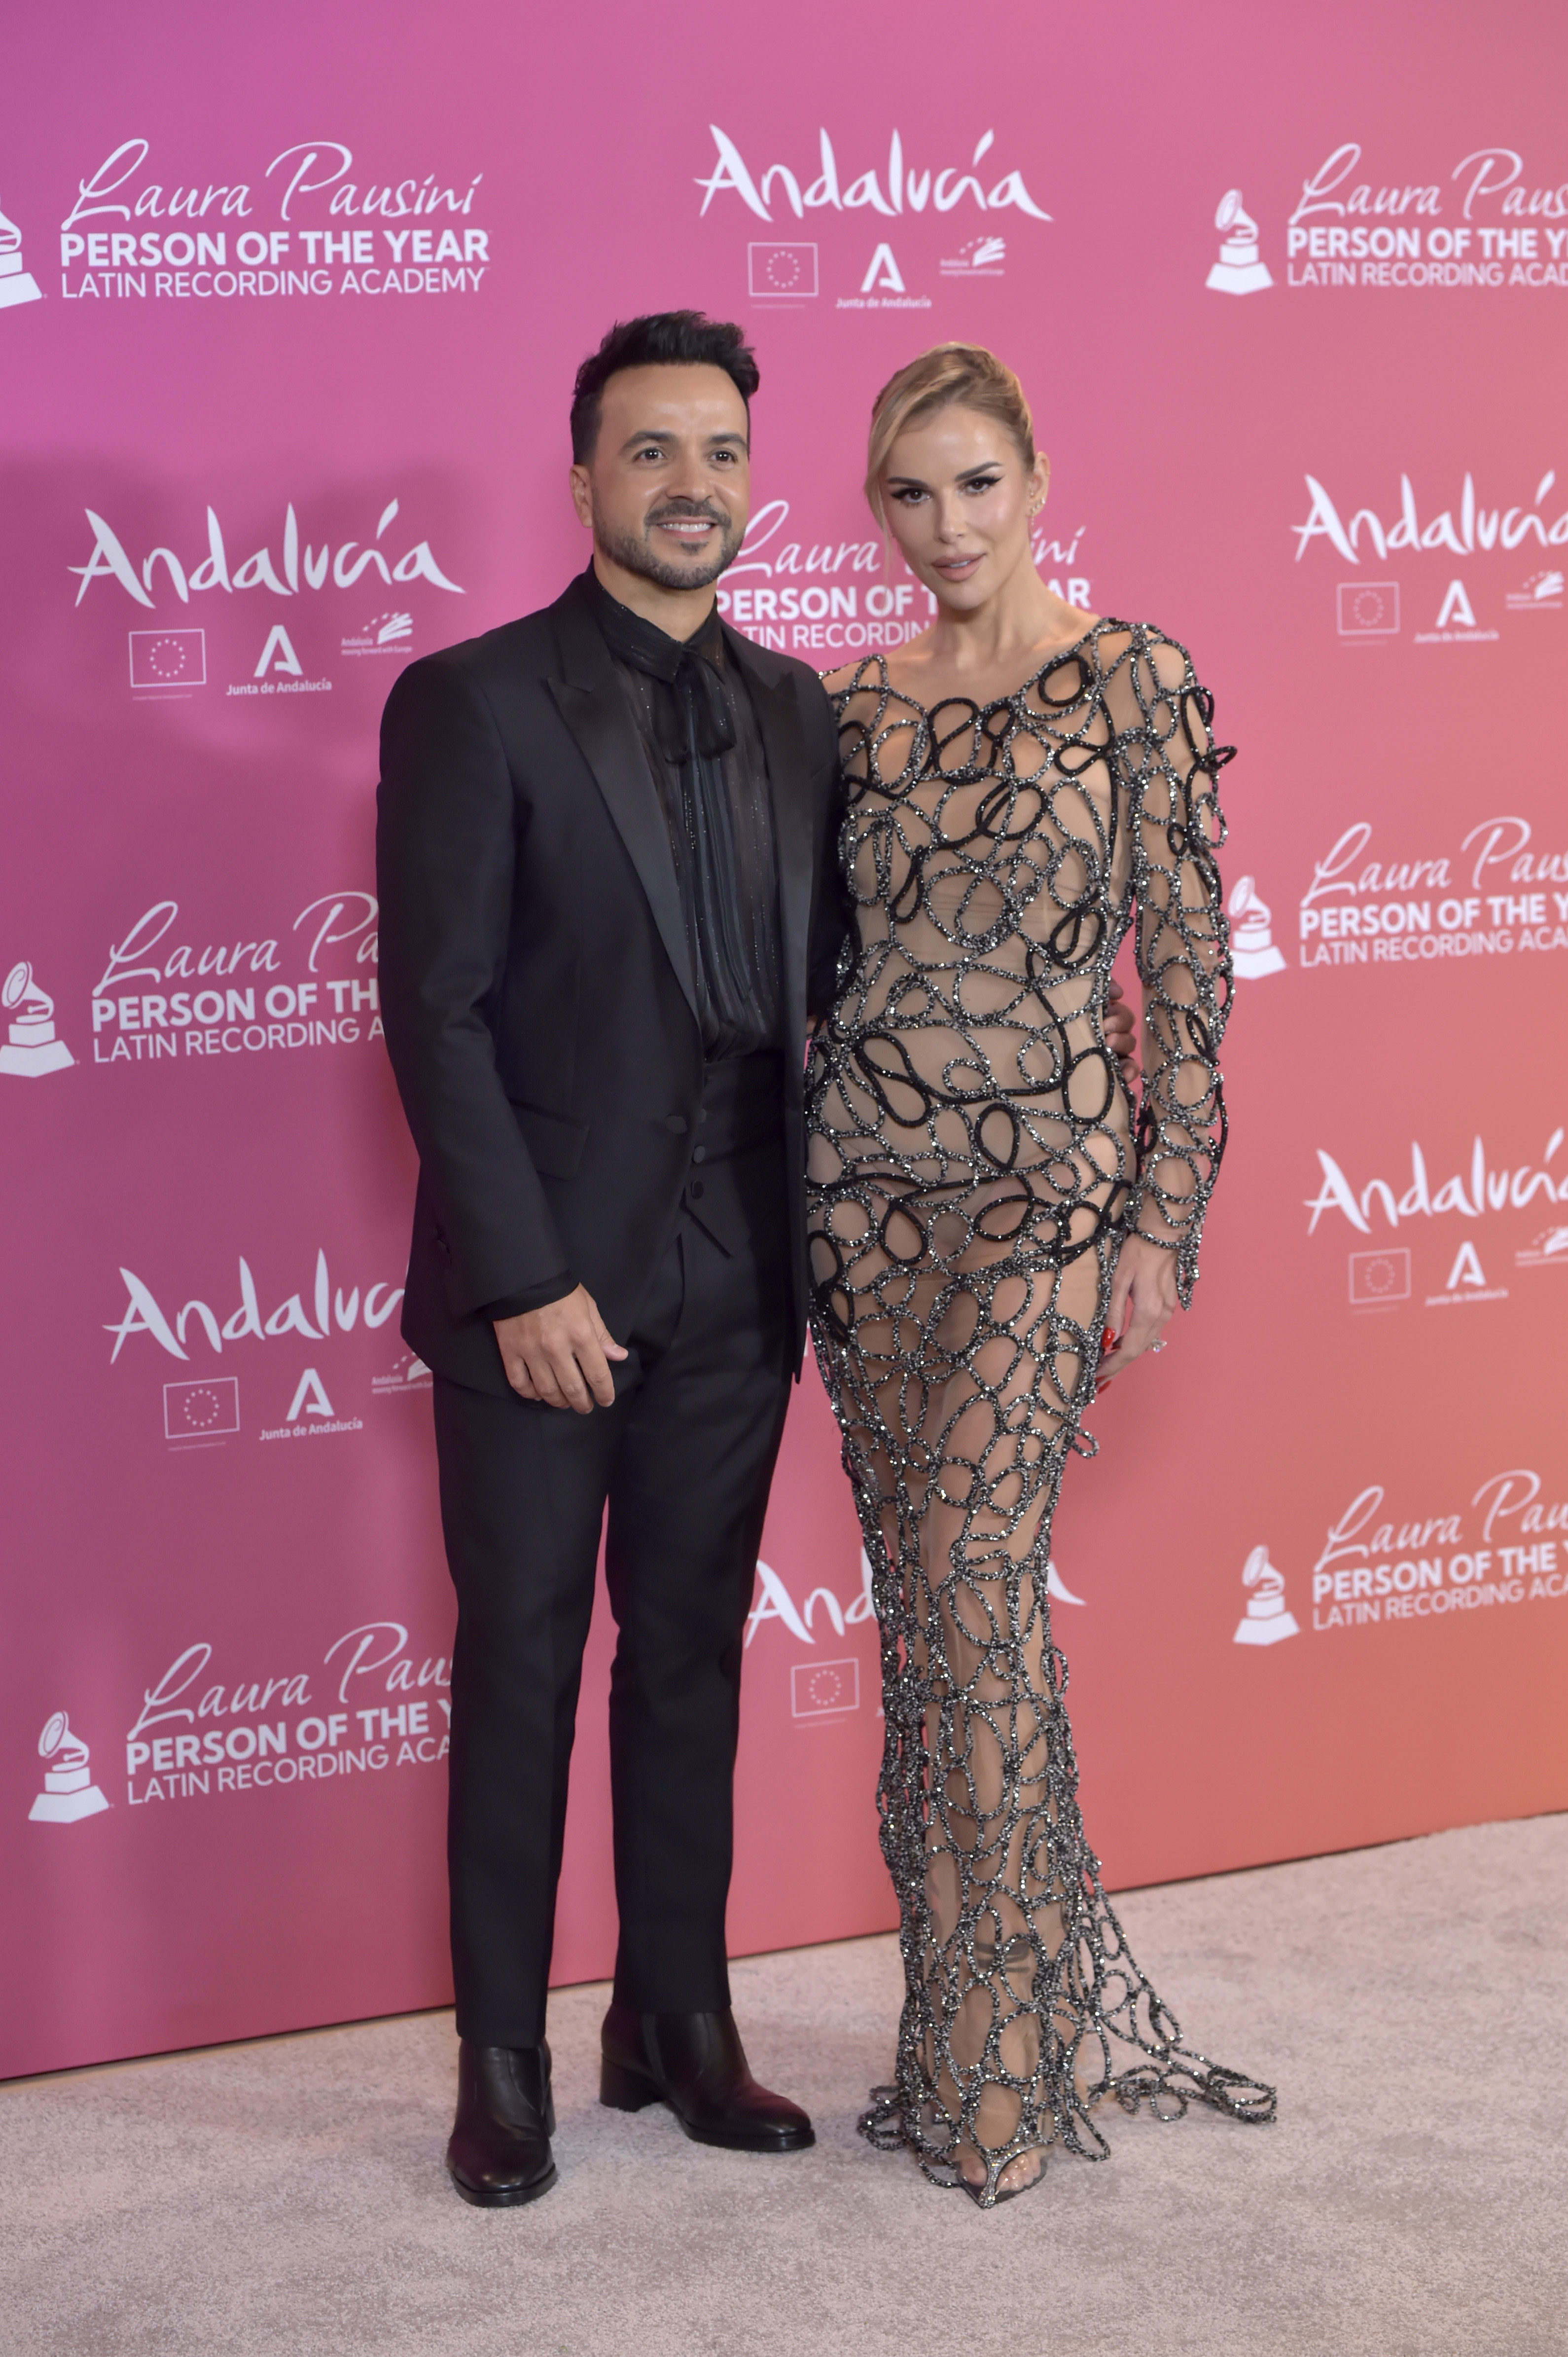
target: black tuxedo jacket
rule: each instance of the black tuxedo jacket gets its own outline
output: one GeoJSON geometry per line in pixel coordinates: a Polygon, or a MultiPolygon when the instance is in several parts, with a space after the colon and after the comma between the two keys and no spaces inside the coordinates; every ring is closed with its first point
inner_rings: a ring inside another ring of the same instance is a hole
{"type": "MultiPolygon", "coordinates": [[[[579,583],[549,608],[409,666],[397,680],[383,713],[378,834],[381,1001],[389,1052],[421,1164],[402,1331],[435,1371],[484,1391],[509,1390],[486,1308],[568,1272],[592,1293],[612,1335],[625,1337],[671,1230],[689,1166],[704,1070],[693,982],[667,824],[628,702],[579,583]]],[[[806,1305],[802,1066],[807,1023],[830,1002],[847,913],[836,862],[840,789],[833,716],[814,673],[725,629],[725,646],[752,694],[767,760],[776,828],[783,966],[782,1088],[797,1363],[806,1305]]]]}

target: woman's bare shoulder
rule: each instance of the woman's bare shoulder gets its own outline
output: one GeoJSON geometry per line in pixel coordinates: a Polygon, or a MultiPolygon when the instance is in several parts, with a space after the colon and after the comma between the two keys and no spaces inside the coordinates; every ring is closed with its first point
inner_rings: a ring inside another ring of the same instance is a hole
{"type": "Polygon", "coordinates": [[[886,664],[880,653],[874,653],[820,675],[824,691],[842,711],[854,699],[861,697],[879,699],[886,694],[889,683],[886,664]]]}
{"type": "Polygon", "coordinates": [[[1101,621],[1092,635],[1095,662],[1106,701],[1117,726],[1138,726],[1145,717],[1150,700],[1177,696],[1195,681],[1187,649],[1153,624],[1115,619],[1101,621]]]}
{"type": "Polygon", "coordinates": [[[1177,685],[1192,667],[1187,649],[1152,622],[1101,619],[1092,633],[1097,657],[1102,671],[1111,672],[1130,654],[1136,654],[1151,664],[1163,684],[1177,685]]]}

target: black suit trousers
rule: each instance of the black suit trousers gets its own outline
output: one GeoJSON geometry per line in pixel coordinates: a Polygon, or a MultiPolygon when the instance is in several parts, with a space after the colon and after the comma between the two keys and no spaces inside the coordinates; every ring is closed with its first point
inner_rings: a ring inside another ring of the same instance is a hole
{"type": "Polygon", "coordinates": [[[708,2012],[728,2005],[725,1920],[732,1856],[732,1798],[743,1632],[792,1372],[783,1141],[774,1135],[705,1168],[694,1203],[687,1197],[630,1332],[613,1405],[584,1415],[435,1378],[435,1405],[444,1532],[459,1609],[453,1667],[449,1861],[457,2032],[478,2043],[523,2048],[542,2039],[571,1750],[601,1529],[617,1634],[610,1701],[615,1879],[620,1922],[615,1994],[638,2011],[708,2012]],[[728,1250],[699,1222],[705,1211],[733,1239],[728,1250]]]}

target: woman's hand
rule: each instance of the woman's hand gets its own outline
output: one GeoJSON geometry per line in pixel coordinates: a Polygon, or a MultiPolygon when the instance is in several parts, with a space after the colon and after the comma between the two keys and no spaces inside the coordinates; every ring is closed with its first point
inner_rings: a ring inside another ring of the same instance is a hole
{"type": "Polygon", "coordinates": [[[1106,1383],[1151,1346],[1157,1345],[1178,1303],[1176,1254],[1134,1233],[1124,1242],[1116,1266],[1107,1315],[1108,1324],[1117,1340],[1100,1361],[1098,1383],[1106,1383]]]}
{"type": "Polygon", "coordinates": [[[1101,1017],[1102,1034],[1107,1049],[1117,1062],[1122,1083],[1130,1094],[1135,1096],[1140,1070],[1137,1060],[1134,1017],[1121,985],[1112,977],[1109,982],[1106,1006],[1101,1017]]]}

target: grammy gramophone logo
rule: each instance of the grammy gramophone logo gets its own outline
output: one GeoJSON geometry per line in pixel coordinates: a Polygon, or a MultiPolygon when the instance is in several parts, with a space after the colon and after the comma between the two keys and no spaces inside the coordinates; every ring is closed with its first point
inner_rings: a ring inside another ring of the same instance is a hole
{"type": "Polygon", "coordinates": [[[1269,1646],[1299,1633],[1299,1624],[1287,1607],[1283,1577],[1271,1563],[1267,1544],[1261,1544],[1251,1550],[1242,1571],[1242,1584],[1249,1592],[1245,1611],[1234,1633],[1234,1642],[1252,1646],[1269,1646]]]}
{"type": "Polygon", "coordinates": [[[0,309],[42,299],[41,290],[23,264],[20,230],[0,211],[0,309]]]}
{"type": "Polygon", "coordinates": [[[1244,210],[1240,188],[1231,188],[1222,197],[1215,216],[1215,227],[1223,233],[1219,257],[1209,271],[1205,284],[1209,289],[1244,296],[1271,286],[1273,283],[1270,271],[1260,256],[1258,223],[1244,210]]]}
{"type": "Polygon", "coordinates": [[[1228,905],[1231,923],[1232,969],[1239,978],[1257,979],[1283,970],[1286,962],[1272,935],[1272,909],[1263,900],[1252,876],[1242,876],[1232,891],[1228,905]]]}
{"type": "Polygon", "coordinates": [[[35,983],[30,963],[21,960],[9,971],[0,990],[0,1006],[8,1019],[6,1039],[0,1047],[0,1072],[25,1077],[39,1077],[74,1065],[75,1060],[66,1043],[56,1035],[53,999],[35,983]]]}
{"type": "Polygon", "coordinates": [[[32,1822],[72,1823],[106,1810],[111,1805],[92,1780],[89,1747],[70,1730],[66,1711],[55,1711],[44,1726],[37,1749],[46,1762],[42,1791],[36,1796],[28,1814],[32,1822]]]}

